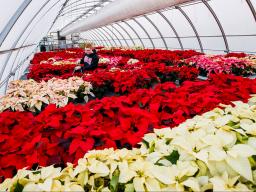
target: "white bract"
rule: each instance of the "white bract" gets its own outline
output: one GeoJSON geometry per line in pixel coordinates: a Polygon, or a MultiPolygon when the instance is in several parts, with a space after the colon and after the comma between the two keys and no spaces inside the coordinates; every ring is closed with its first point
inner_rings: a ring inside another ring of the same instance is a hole
{"type": "MultiPolygon", "coordinates": [[[[81,91],[83,95],[87,96],[90,95],[94,96],[92,92],[92,85],[88,82],[84,81],[81,77],[72,77],[68,79],[60,79],[54,78],[46,82],[44,81],[38,83],[32,79],[28,80],[19,80],[11,82],[7,91],[6,95],[0,98],[0,112],[9,109],[16,111],[23,111],[28,110],[33,112],[37,110],[41,110],[44,104],[48,105],[49,104],[55,104],[59,107],[63,107],[68,104],[69,99],[76,99],[78,91],[81,91]]],[[[88,100],[87,98],[84,99],[88,100]]]]}
{"type": "Polygon", "coordinates": [[[60,168],[48,167],[39,169],[36,171],[20,170],[14,178],[5,180],[0,186],[0,191],[14,191],[17,184],[22,185],[24,191],[84,191],[84,189],[91,191],[135,191],[139,192],[144,191],[205,191],[209,190],[218,191],[254,191],[256,188],[256,158],[255,160],[256,150],[255,126],[256,118],[256,105],[254,105],[255,98],[252,98],[248,104],[240,102],[234,102],[235,107],[227,106],[223,109],[218,108],[189,120],[174,128],[157,129],[152,133],[145,135],[139,149],[135,148],[131,150],[124,149],[120,150],[109,149],[101,150],[94,150],[87,153],[83,158],[79,160],[77,166],[68,163],[66,168],[61,171],[60,168]]]}

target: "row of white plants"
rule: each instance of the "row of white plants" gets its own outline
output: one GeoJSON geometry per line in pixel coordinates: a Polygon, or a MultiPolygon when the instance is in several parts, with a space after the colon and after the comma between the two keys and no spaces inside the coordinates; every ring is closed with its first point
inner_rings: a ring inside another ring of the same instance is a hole
{"type": "Polygon", "coordinates": [[[0,98],[0,113],[8,109],[15,111],[30,111],[35,112],[36,110],[41,111],[43,105],[54,104],[58,107],[66,106],[70,99],[73,100],[77,98],[77,94],[79,93],[83,95],[86,102],[88,101],[88,95],[94,96],[92,92],[93,87],[90,83],[85,81],[79,77],[72,77],[68,79],[60,79],[54,78],[48,81],[47,82],[43,81],[39,83],[31,79],[29,80],[20,80],[12,81],[9,85],[6,95],[0,98]]]}
{"type": "Polygon", "coordinates": [[[77,166],[68,163],[65,169],[57,168],[53,166],[46,167],[42,167],[35,171],[23,169],[18,171],[17,175],[13,178],[5,180],[0,186],[0,191],[14,191],[18,187],[24,191],[88,191],[117,192],[121,191],[130,192],[134,191],[138,192],[145,191],[205,191],[209,190],[218,191],[252,191],[256,189],[256,122],[256,97],[252,97],[248,103],[234,102],[234,106],[222,106],[204,114],[188,120],[177,127],[173,128],[155,129],[154,133],[150,133],[144,136],[141,147],[130,150],[125,149],[119,150],[110,149],[89,151],[79,162],[77,166]]]}

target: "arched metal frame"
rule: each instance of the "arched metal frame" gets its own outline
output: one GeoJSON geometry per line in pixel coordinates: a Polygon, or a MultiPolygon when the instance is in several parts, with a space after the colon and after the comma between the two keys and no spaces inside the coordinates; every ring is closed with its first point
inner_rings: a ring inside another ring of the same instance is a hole
{"type": "Polygon", "coordinates": [[[107,27],[112,27],[112,28],[113,30],[109,29],[114,33],[114,31],[114,30],[120,35],[121,37],[124,41],[127,47],[129,47],[129,45],[127,41],[121,32],[116,29],[113,25],[111,25],[107,27]]]}
{"type": "Polygon", "coordinates": [[[113,45],[109,38],[98,28],[98,29],[91,30],[97,32],[99,35],[103,37],[104,41],[108,44],[109,44],[109,46],[113,47],[113,45]]]}
{"type": "Polygon", "coordinates": [[[109,37],[110,37],[117,47],[118,47],[117,42],[116,44],[116,40],[119,42],[120,46],[122,46],[122,44],[120,40],[116,35],[117,34],[115,34],[110,30],[109,30],[107,26],[102,27],[100,28],[106,32],[104,33],[107,33],[109,37]],[[114,35],[116,39],[113,38],[112,35],[114,35]]]}
{"type": "Polygon", "coordinates": [[[102,37],[102,34],[97,31],[96,30],[95,28],[94,30],[90,30],[90,32],[94,34],[96,36],[100,36],[101,37],[101,41],[107,46],[111,46],[110,42],[108,42],[108,39],[107,41],[103,35],[102,37]]]}
{"type": "MultiPolygon", "coordinates": [[[[105,32],[106,31],[100,28],[95,29],[93,30],[98,30],[100,33],[101,31],[101,33],[106,39],[110,44],[111,47],[114,47],[112,41],[111,43],[112,36],[109,38],[107,33],[105,32]],[[105,35],[105,33],[106,33],[106,34],[105,35]],[[111,39],[110,40],[110,38],[111,38],[111,39]]],[[[115,42],[114,41],[114,43],[115,43],[115,42]]]]}
{"type": "MultiPolygon", "coordinates": [[[[18,9],[5,27],[0,35],[0,44],[2,44],[8,35],[12,28],[18,20],[22,13],[26,8],[32,0],[23,0],[22,4],[18,9]],[[4,33],[6,35],[4,38],[4,33]]],[[[229,51],[229,47],[226,34],[217,16],[214,11],[209,4],[207,0],[199,0],[204,3],[214,18],[221,32],[225,45],[227,52],[229,51]]],[[[204,51],[200,37],[193,23],[189,17],[181,7],[177,6],[176,7],[184,16],[191,26],[195,34],[202,52],[204,51]]],[[[179,42],[181,49],[184,49],[182,42],[175,28],[162,12],[156,12],[161,15],[172,29],[179,42]]],[[[110,40],[101,30],[104,30],[105,33],[108,33],[105,31],[111,31],[116,37],[116,33],[107,27],[96,30],[102,32],[103,41],[106,45],[109,44],[113,46],[110,40]],[[104,39],[107,38],[108,40],[104,39]]],[[[135,19],[131,19],[136,22],[139,27],[145,32],[154,48],[155,48],[154,42],[152,40],[149,33],[145,29],[142,23],[135,19]]],[[[161,31],[157,28],[155,24],[148,16],[144,16],[153,26],[157,31],[165,44],[165,47],[168,47],[164,37],[161,33],[161,31]]],[[[39,14],[41,10],[38,10],[38,13],[34,15],[34,16],[27,25],[24,29],[19,38],[17,38],[15,47],[19,42],[18,40],[23,37],[23,35],[26,31],[26,29],[33,21],[36,18],[35,15],[39,14]]],[[[132,28],[126,20],[122,22],[133,31],[136,35],[140,41],[144,48],[145,47],[144,43],[141,38],[133,27],[132,28]]],[[[250,0],[246,0],[247,3],[256,22],[256,14],[254,6],[250,0]]],[[[11,70],[8,76],[13,73],[14,63],[16,66],[16,60],[19,55],[20,51],[23,53],[24,49],[19,50],[11,67],[11,70]]],[[[134,40],[131,36],[125,29],[121,24],[115,23],[129,36],[132,41],[135,46],[134,40]]],[[[2,69],[0,75],[2,79],[5,68],[8,63],[11,56],[10,55],[4,65],[6,65],[2,69]]],[[[88,35],[93,34],[92,40],[96,42],[96,41],[100,42],[101,40],[96,35],[96,39],[94,36],[94,32],[90,32],[89,31],[88,35]]],[[[114,25],[113,29],[118,32],[123,38],[127,44],[128,44],[122,33],[114,25]]],[[[24,40],[22,44],[23,46],[28,37],[24,40]]],[[[97,35],[100,32],[95,32],[97,35]]],[[[119,37],[116,39],[120,41],[119,37]]],[[[97,7],[96,4],[93,8],[97,7]]],[[[42,11],[44,6],[41,7],[42,11]]],[[[33,28],[29,34],[33,31],[33,28]]],[[[15,73],[17,68],[15,67],[15,73]]],[[[45,4],[50,1],[48,0],[45,4]]],[[[57,20],[55,19],[54,23],[57,20]]]]}
{"type": "Polygon", "coordinates": [[[153,47],[154,50],[155,48],[155,47],[154,43],[151,38],[148,32],[147,31],[140,22],[139,22],[134,18],[130,19],[132,20],[139,25],[144,32],[145,32],[153,47]]]}
{"type": "Polygon", "coordinates": [[[73,4],[70,4],[66,5],[65,9],[80,1],[82,0],[78,0],[73,2],[71,3],[73,4]]]}
{"type": "MultiPolygon", "coordinates": [[[[46,16],[48,12],[56,6],[59,2],[58,0],[56,3],[55,1],[55,4],[50,7],[39,19],[32,28],[22,43],[22,47],[34,29],[37,24],[46,16]]],[[[19,50],[17,54],[11,67],[10,73],[9,74],[5,80],[2,81],[7,81],[7,83],[8,83],[10,76],[11,78],[10,74],[16,73],[16,71],[13,71],[13,67],[16,62],[18,56],[21,50],[22,52],[20,53],[23,53],[24,49],[20,50],[19,50]]],[[[1,74],[0,78],[2,79],[3,74],[7,64],[8,64],[11,54],[7,56],[9,57],[8,58],[2,70],[1,69],[1,74]]],[[[56,21],[55,19],[49,30],[50,32],[50,30],[54,24],[55,20],[56,21]]],[[[65,4],[68,0],[66,0],[64,4],[62,5],[62,9],[63,8],[65,4]]],[[[44,9],[43,8],[43,7],[42,7],[39,12],[44,9]]],[[[24,33],[23,34],[22,32],[20,37],[22,37],[24,33]]],[[[57,16],[55,17],[57,18],[60,12],[59,12],[57,16]]],[[[27,30],[24,30],[24,31],[25,32],[27,30]]],[[[17,40],[16,45],[18,42],[17,40]]],[[[32,19],[31,22],[33,21],[32,19]]],[[[30,22],[29,24],[31,24],[30,22]]],[[[26,29],[28,28],[24,28],[26,29]]]]}
{"type": "Polygon", "coordinates": [[[136,45],[132,37],[131,36],[126,30],[123,26],[118,23],[114,23],[119,27],[125,32],[132,42],[135,47],[136,45]]]}
{"type": "Polygon", "coordinates": [[[98,4],[94,5],[91,9],[88,10],[84,13],[77,17],[73,20],[64,26],[61,30],[62,30],[66,27],[70,25],[79,19],[86,15],[90,12],[94,10],[96,8],[100,6],[104,3],[110,1],[108,0],[101,0],[98,4]]]}
{"type": "Polygon", "coordinates": [[[246,0],[247,3],[250,9],[255,20],[256,23],[256,12],[254,7],[250,0],[246,0]]]}
{"type": "Polygon", "coordinates": [[[104,44],[102,39],[97,36],[96,36],[90,31],[86,31],[90,33],[89,34],[95,38],[98,42],[100,46],[103,46],[104,44]]]}
{"type": "MultiPolygon", "coordinates": [[[[94,10],[96,5],[91,5],[93,6],[75,8],[76,9],[69,8],[71,9],[65,9],[65,13],[64,11],[60,16],[64,16],[71,13],[75,11],[84,10],[86,8],[90,9],[91,11],[92,7],[94,10]]],[[[93,1],[89,2],[84,2],[80,4],[76,5],[77,7],[82,5],[86,5],[86,4],[95,2],[96,1],[93,1]]],[[[105,0],[107,1],[97,1],[101,4],[99,5],[96,6],[98,7],[102,7],[102,5],[104,2],[108,2],[110,0],[105,0]]],[[[83,13],[82,13],[80,14],[85,14],[83,13]]],[[[80,15],[79,17],[81,18],[80,15]]]]}
{"type": "Polygon", "coordinates": [[[183,9],[178,6],[175,6],[176,9],[179,10],[189,23],[193,30],[195,34],[199,44],[201,52],[203,53],[204,51],[200,37],[193,23],[189,17],[184,11],[183,9]]]}
{"type": "Polygon", "coordinates": [[[220,30],[225,44],[227,54],[228,53],[230,52],[229,45],[227,40],[226,35],[220,21],[217,16],[213,9],[211,7],[206,0],[202,0],[203,3],[207,8],[210,12],[214,18],[220,30]]]}
{"type": "MultiPolygon", "coordinates": [[[[100,44],[100,45],[104,45],[105,46],[106,41],[104,44],[104,40],[100,38],[98,34],[96,36],[93,32],[92,34],[92,31],[87,31],[87,33],[88,33],[92,36],[96,38],[100,44]]],[[[106,45],[107,45],[107,44],[106,43],[106,45]]]]}
{"type": "MultiPolygon", "coordinates": [[[[32,17],[34,18],[29,21],[29,22],[20,35],[19,38],[17,38],[15,42],[12,46],[12,47],[16,47],[17,43],[18,45],[19,40],[24,34],[27,29],[27,28],[31,23],[32,22],[34,21],[32,20],[37,17],[32,17]]],[[[12,54],[11,52],[9,55],[8,53],[7,59],[6,59],[3,67],[0,73],[0,79],[2,79],[2,77],[7,65],[12,54]]],[[[39,18],[38,22],[37,21],[34,26],[38,25],[36,24],[41,21],[41,20],[50,10],[56,6],[59,2],[57,1],[54,5],[49,8],[42,17],[39,18]]],[[[17,53],[11,68],[11,72],[9,73],[13,73],[12,70],[13,67],[16,62],[17,57],[19,54],[21,50],[20,49],[17,53]]],[[[23,46],[27,39],[30,35],[34,28],[33,26],[30,31],[23,42],[22,41],[22,46],[23,46]]],[[[44,5],[40,10],[39,8],[38,14],[41,12],[46,5],[45,3],[44,5]]]]}
{"type": "Polygon", "coordinates": [[[98,40],[98,39],[91,35],[91,33],[87,33],[85,34],[87,38],[88,37],[89,37],[91,41],[95,42],[97,46],[100,46],[100,44],[98,40]]]}
{"type": "MultiPolygon", "coordinates": [[[[56,6],[59,2],[58,0],[56,3],[55,1],[55,4],[50,7],[39,19],[32,28],[28,34],[25,39],[22,43],[23,46],[24,44],[30,35],[37,24],[45,17],[48,12],[56,6]]],[[[20,50],[19,51],[16,56],[12,66],[11,68],[11,72],[9,74],[5,80],[5,82],[7,78],[7,80],[5,88],[5,92],[8,85],[9,79],[11,76],[10,74],[14,74],[14,76],[16,72],[18,68],[17,67],[14,71],[13,68],[15,62],[16,64],[16,60],[19,54],[20,50]]],[[[65,0],[65,1],[61,7],[61,8],[58,13],[53,22],[47,33],[49,32],[55,23],[56,22],[56,18],[58,17],[65,6],[66,4],[69,0],[65,0]]],[[[22,49],[22,54],[24,50],[25,49],[22,49]]]]}
{"type": "Polygon", "coordinates": [[[26,9],[32,1],[33,0],[24,0],[22,4],[20,6],[15,13],[8,22],[2,31],[0,35],[0,47],[1,47],[4,41],[15,24],[26,9]]]}
{"type": "Polygon", "coordinates": [[[9,79],[13,76],[14,76],[16,72],[25,62],[26,61],[28,60],[30,56],[34,54],[36,52],[36,48],[35,47],[34,51],[33,51],[24,59],[18,64],[14,70],[15,72],[9,73],[9,74],[5,80],[0,83],[0,87],[5,86],[4,91],[5,89],[5,93],[6,91],[9,83],[9,79]]]}
{"type": "MultiPolygon", "coordinates": [[[[17,45],[19,41],[22,37],[30,25],[34,20],[36,17],[44,8],[51,0],[49,0],[45,2],[38,10],[30,20],[24,28],[23,30],[18,37],[14,43],[12,44],[11,49],[15,48],[17,45]]],[[[9,53],[4,63],[4,65],[1,71],[0,72],[0,81],[2,77],[5,69],[7,65],[12,54],[11,52],[10,55],[9,53]]],[[[19,53],[18,51],[17,55],[19,53]]],[[[14,61],[13,65],[15,63],[14,61]]],[[[48,9],[47,12],[49,11],[48,9]]],[[[23,41],[23,43],[22,46],[24,43],[23,41]]],[[[54,5],[55,7],[55,4],[54,5]]],[[[13,69],[13,66],[12,67],[13,69]]]]}
{"type": "Polygon", "coordinates": [[[144,48],[145,48],[145,44],[144,43],[135,29],[126,21],[122,21],[122,23],[123,23],[133,31],[141,43],[141,44],[143,47],[144,48]]]}
{"type": "MultiPolygon", "coordinates": [[[[66,11],[62,13],[61,16],[63,16],[71,13],[76,11],[83,10],[86,8],[84,7],[77,7],[79,8],[72,9],[72,8],[69,10],[64,10],[66,11]]],[[[81,4],[78,5],[86,5],[86,2],[85,2],[81,4]]],[[[93,7],[92,5],[91,7],[87,6],[89,7],[85,7],[89,9],[93,7]]]]}
{"type": "Polygon", "coordinates": [[[162,40],[164,44],[166,50],[168,50],[168,47],[164,37],[163,36],[161,32],[157,27],[153,21],[146,15],[144,15],[144,18],[148,20],[158,33],[162,40]]]}
{"type": "Polygon", "coordinates": [[[181,49],[184,50],[184,48],[181,40],[176,30],[172,24],[168,18],[167,20],[167,18],[162,12],[158,11],[157,13],[165,20],[170,27],[174,33],[179,43],[181,49]]]}

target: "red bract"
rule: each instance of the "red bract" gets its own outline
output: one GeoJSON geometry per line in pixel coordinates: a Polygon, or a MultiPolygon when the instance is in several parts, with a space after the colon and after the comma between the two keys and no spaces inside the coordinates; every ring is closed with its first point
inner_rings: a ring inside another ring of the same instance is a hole
{"type": "Polygon", "coordinates": [[[154,127],[159,128],[169,126],[173,127],[194,116],[208,111],[218,106],[218,103],[231,104],[231,101],[241,100],[246,102],[250,95],[256,92],[256,80],[247,79],[230,75],[212,75],[209,81],[199,82],[185,81],[180,87],[176,87],[173,83],[158,84],[154,89],[142,89],[134,90],[133,93],[125,96],[106,97],[100,100],[96,99],[84,105],[78,105],[70,104],[62,108],[57,108],[53,105],[47,106],[45,110],[35,117],[32,113],[20,112],[4,112],[0,114],[0,174],[9,178],[16,169],[39,164],[43,166],[54,164],[62,164],[68,162],[76,163],[88,150],[95,149],[99,149],[112,147],[117,148],[136,146],[145,133],[151,132],[154,127]]]}
{"type": "Polygon", "coordinates": [[[59,58],[60,60],[63,59],[78,58],[82,58],[83,54],[84,54],[84,50],[79,48],[69,48],[71,49],[61,50],[57,50],[54,52],[44,52],[35,54],[33,60],[32,58],[31,64],[40,64],[41,61],[46,61],[50,58],[59,58]]]}
{"type": "MultiPolygon", "coordinates": [[[[43,64],[41,65],[33,65],[30,67],[30,71],[28,75],[28,77],[37,81],[46,80],[46,81],[54,77],[64,78],[68,78],[73,76],[73,72],[76,65],[55,65],[47,64],[43,64]]],[[[80,73],[76,73],[75,76],[82,76],[82,74],[80,73]]]]}
{"type": "Polygon", "coordinates": [[[247,56],[247,54],[243,53],[229,53],[224,56],[226,57],[230,57],[243,58],[247,56]]]}
{"type": "Polygon", "coordinates": [[[134,58],[144,62],[155,62],[155,61],[159,62],[163,62],[167,64],[175,64],[177,60],[186,59],[196,55],[200,55],[202,53],[199,53],[193,50],[182,51],[176,50],[178,51],[162,50],[156,50],[158,49],[150,50],[126,50],[115,49],[111,50],[101,50],[98,52],[102,55],[115,56],[129,57],[127,58],[134,58]]]}

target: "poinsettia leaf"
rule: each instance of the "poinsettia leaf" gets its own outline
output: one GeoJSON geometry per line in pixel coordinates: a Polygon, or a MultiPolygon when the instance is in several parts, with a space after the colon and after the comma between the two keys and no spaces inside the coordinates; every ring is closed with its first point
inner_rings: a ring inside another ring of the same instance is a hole
{"type": "Polygon", "coordinates": [[[148,141],[147,143],[147,141],[143,139],[142,142],[142,143],[146,145],[147,148],[151,147],[150,146],[148,141]]]}
{"type": "Polygon", "coordinates": [[[165,156],[165,158],[173,164],[176,164],[179,159],[180,155],[178,152],[179,151],[173,150],[171,154],[169,156],[165,156]]]}
{"type": "Polygon", "coordinates": [[[112,192],[116,192],[117,190],[119,178],[119,175],[114,175],[111,180],[110,183],[110,188],[112,192]]]}
{"type": "Polygon", "coordinates": [[[22,192],[24,188],[25,187],[18,182],[20,181],[18,181],[15,186],[14,188],[14,192],[22,192]]]}

